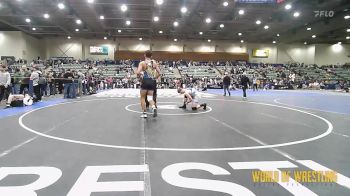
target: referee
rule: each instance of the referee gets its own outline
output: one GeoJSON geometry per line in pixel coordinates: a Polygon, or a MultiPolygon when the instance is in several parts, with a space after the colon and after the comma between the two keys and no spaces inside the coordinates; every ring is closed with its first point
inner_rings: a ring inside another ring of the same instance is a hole
{"type": "Polygon", "coordinates": [[[248,77],[247,78],[246,73],[243,73],[242,77],[241,78],[241,84],[243,92],[243,99],[246,99],[247,97],[246,91],[248,88],[250,81],[248,77]]]}

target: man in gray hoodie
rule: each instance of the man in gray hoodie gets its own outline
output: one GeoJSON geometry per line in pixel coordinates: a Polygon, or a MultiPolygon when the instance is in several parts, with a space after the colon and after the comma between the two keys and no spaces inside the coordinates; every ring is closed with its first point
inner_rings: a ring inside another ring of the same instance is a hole
{"type": "Polygon", "coordinates": [[[4,96],[7,100],[9,93],[11,81],[11,77],[10,74],[7,70],[7,67],[5,65],[1,65],[0,68],[0,103],[4,98],[4,96]]]}

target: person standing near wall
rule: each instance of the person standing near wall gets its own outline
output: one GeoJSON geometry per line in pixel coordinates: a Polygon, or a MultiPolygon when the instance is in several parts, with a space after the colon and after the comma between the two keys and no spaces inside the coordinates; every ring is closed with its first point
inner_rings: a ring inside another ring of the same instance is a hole
{"type": "Polygon", "coordinates": [[[241,78],[241,82],[243,93],[243,99],[246,99],[247,97],[246,91],[248,88],[250,82],[248,76],[247,78],[246,73],[243,73],[242,77],[241,78]]]}
{"type": "Polygon", "coordinates": [[[11,78],[10,74],[7,70],[7,67],[4,65],[3,64],[0,68],[0,102],[5,98],[7,99],[9,94],[9,90],[11,82],[11,78]]]}

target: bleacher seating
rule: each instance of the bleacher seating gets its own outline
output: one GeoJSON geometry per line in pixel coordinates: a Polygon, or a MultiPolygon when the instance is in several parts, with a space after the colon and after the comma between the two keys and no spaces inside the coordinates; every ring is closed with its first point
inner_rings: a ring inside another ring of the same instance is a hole
{"type": "Polygon", "coordinates": [[[190,66],[188,67],[182,67],[179,69],[182,76],[187,76],[195,78],[201,78],[205,77],[210,78],[214,78],[218,76],[214,69],[209,66],[190,66]]]}

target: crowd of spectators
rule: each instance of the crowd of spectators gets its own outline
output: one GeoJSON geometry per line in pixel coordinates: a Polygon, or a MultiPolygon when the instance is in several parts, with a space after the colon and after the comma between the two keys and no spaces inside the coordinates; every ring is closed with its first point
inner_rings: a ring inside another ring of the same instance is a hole
{"type": "MultiPolygon", "coordinates": [[[[24,60],[20,59],[6,65],[0,65],[0,100],[6,99],[11,94],[28,94],[34,98],[34,101],[41,101],[42,97],[54,96],[62,93],[64,98],[78,98],[84,95],[88,95],[93,94],[100,90],[119,88],[139,88],[140,84],[139,80],[134,76],[134,70],[140,61],[122,60],[124,61],[93,61],[87,60],[83,61],[70,58],[58,59],[52,59],[44,61],[39,59],[28,63],[24,60]]],[[[162,88],[175,88],[181,84],[189,87],[196,86],[205,90],[209,88],[223,88],[223,80],[224,76],[230,77],[230,83],[229,87],[232,89],[240,88],[240,82],[243,75],[245,75],[251,80],[251,86],[254,90],[263,89],[335,89],[341,91],[349,91],[349,79],[350,75],[342,75],[343,72],[350,73],[350,65],[327,65],[320,67],[316,65],[294,64],[273,64],[238,62],[206,62],[184,61],[180,61],[161,61],[162,76],[157,87],[162,88]],[[199,75],[194,74],[200,72],[199,75]]]]}

